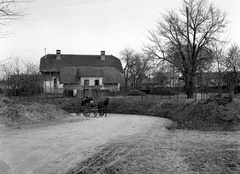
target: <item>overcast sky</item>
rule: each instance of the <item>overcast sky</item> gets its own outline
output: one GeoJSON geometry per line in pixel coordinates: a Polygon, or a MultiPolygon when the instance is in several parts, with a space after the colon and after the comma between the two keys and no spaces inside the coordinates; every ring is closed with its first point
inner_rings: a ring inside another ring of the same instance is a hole
{"type": "MultiPolygon", "coordinates": [[[[120,52],[124,47],[128,46],[137,50],[141,50],[143,44],[148,41],[146,37],[148,30],[154,29],[156,22],[160,17],[160,13],[164,13],[168,10],[181,8],[182,4],[182,0],[33,0],[33,2],[21,4],[21,8],[24,9],[27,16],[22,20],[18,20],[13,22],[7,26],[0,26],[0,31],[11,33],[11,37],[4,38],[0,38],[0,61],[11,58],[17,57],[34,61],[39,62],[41,57],[45,54],[45,47],[47,53],[55,53],[56,49],[60,49],[63,54],[100,54],[101,49],[107,52],[105,54],[111,54],[118,57],[120,52]]],[[[228,12],[228,20],[230,21],[228,34],[232,41],[240,45],[240,0],[214,0],[214,4],[219,8],[228,12]]]]}

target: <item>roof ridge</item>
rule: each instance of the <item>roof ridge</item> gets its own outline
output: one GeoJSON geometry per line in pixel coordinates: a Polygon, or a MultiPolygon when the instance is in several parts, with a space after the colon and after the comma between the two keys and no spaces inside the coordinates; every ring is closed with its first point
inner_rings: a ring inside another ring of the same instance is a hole
{"type": "MultiPolygon", "coordinates": [[[[77,56],[102,56],[99,54],[61,54],[62,57],[62,55],[65,56],[63,55],[77,56]]],[[[46,56],[51,55],[57,55],[55,54],[46,54],[46,56]]],[[[116,57],[112,55],[113,54],[109,55],[106,54],[105,56],[111,56],[116,57]]],[[[43,55],[43,57],[44,57],[44,56],[43,55]]]]}
{"type": "Polygon", "coordinates": [[[48,54],[40,59],[40,71],[49,71],[54,68],[56,70],[60,70],[61,68],[68,67],[92,67],[96,69],[96,67],[107,67],[111,68],[112,67],[117,69],[121,72],[123,72],[122,67],[122,65],[120,59],[112,55],[106,55],[106,59],[104,60],[101,59],[101,55],[91,55],[67,54],[63,54],[61,55],[61,59],[56,59],[56,54],[48,54]]]}

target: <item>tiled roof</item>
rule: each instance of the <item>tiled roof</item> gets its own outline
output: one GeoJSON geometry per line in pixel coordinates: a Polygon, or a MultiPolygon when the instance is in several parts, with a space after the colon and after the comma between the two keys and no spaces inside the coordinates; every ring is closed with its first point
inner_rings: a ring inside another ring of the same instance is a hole
{"type": "Polygon", "coordinates": [[[60,72],[61,69],[65,67],[113,67],[117,69],[121,72],[123,72],[122,64],[121,63],[119,59],[114,56],[110,55],[105,55],[105,60],[101,60],[101,56],[99,55],[77,55],[65,54],[61,54],[61,59],[56,59],[56,54],[49,54],[47,55],[42,57],[40,61],[40,72],[50,72],[48,71],[60,72]]]}

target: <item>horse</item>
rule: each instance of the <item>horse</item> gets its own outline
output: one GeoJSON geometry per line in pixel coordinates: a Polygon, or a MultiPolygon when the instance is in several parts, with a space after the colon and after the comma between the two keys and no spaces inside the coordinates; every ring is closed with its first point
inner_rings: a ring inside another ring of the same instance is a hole
{"type": "Polygon", "coordinates": [[[107,117],[107,108],[109,104],[109,98],[107,98],[103,101],[98,102],[97,108],[98,106],[98,112],[100,116],[103,116],[105,113],[105,117],[107,117]]]}

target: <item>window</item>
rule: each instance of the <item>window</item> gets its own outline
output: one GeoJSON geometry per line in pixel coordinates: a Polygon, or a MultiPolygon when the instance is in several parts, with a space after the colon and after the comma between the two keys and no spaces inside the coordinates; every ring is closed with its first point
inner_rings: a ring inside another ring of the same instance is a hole
{"type": "Polygon", "coordinates": [[[95,80],[95,85],[100,85],[99,82],[99,80],[95,80]]]}
{"type": "Polygon", "coordinates": [[[84,85],[89,86],[89,80],[84,80],[84,85]]]}
{"type": "Polygon", "coordinates": [[[55,77],[53,77],[53,82],[54,88],[57,88],[57,78],[55,77]]]}

